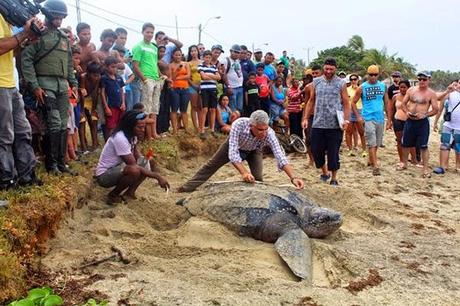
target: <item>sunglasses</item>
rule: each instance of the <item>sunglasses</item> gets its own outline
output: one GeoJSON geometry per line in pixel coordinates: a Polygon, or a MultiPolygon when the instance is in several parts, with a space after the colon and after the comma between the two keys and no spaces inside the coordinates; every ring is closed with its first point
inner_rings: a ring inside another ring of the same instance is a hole
{"type": "Polygon", "coordinates": [[[370,77],[374,77],[378,76],[378,74],[369,74],[370,77]]]}
{"type": "Polygon", "coordinates": [[[429,79],[425,78],[418,78],[419,81],[426,81],[429,79]]]}
{"type": "Polygon", "coordinates": [[[144,120],[146,118],[146,114],[142,112],[138,114],[137,114],[135,118],[137,120],[144,120]]]}
{"type": "Polygon", "coordinates": [[[350,78],[351,81],[357,81],[359,79],[355,78],[350,78]]]}

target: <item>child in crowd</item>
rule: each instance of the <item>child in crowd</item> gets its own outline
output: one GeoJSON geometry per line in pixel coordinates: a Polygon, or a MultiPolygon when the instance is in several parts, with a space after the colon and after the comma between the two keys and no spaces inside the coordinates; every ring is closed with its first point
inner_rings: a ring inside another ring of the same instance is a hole
{"type": "Polygon", "coordinates": [[[240,117],[240,113],[236,110],[232,112],[231,108],[229,106],[229,97],[226,95],[221,95],[219,98],[219,102],[216,111],[216,127],[221,132],[225,134],[229,134],[230,132],[231,126],[234,121],[240,117]]]}
{"type": "Polygon", "coordinates": [[[288,91],[287,95],[288,99],[288,103],[287,110],[289,115],[290,131],[290,135],[294,134],[302,138],[303,138],[302,128],[301,125],[303,108],[302,103],[302,92],[299,87],[299,82],[296,78],[292,79],[292,84],[288,91]]]}
{"type": "MultiPolygon", "coordinates": [[[[78,132],[80,125],[80,120],[81,106],[79,102],[84,95],[86,95],[86,90],[79,88],[79,97],[74,97],[69,90],[69,100],[72,106],[71,112],[72,114],[69,120],[73,126],[69,132],[69,135],[71,135],[71,140],[73,144],[73,151],[72,155],[75,155],[76,150],[77,152],[79,134],[78,132]]],[[[81,65],[81,50],[78,46],[74,45],[72,48],[72,59],[73,63],[74,73],[79,84],[82,84],[82,75],[83,71],[81,65]]]]}
{"type": "MultiPolygon", "coordinates": [[[[79,132],[80,138],[80,143],[82,151],[87,151],[86,126],[90,127],[90,131],[92,140],[92,149],[96,149],[99,145],[97,135],[98,121],[100,117],[98,114],[97,110],[101,96],[101,75],[103,70],[102,66],[93,61],[87,64],[86,78],[84,83],[86,96],[83,95],[83,103],[81,106],[81,112],[79,132]]],[[[102,116],[101,124],[106,123],[102,116]]]]}
{"type": "Polygon", "coordinates": [[[76,152],[76,147],[77,143],[75,141],[75,136],[74,138],[75,133],[78,133],[78,130],[75,124],[75,119],[74,108],[78,103],[77,98],[74,94],[72,90],[69,85],[68,94],[69,92],[69,104],[67,130],[67,147],[66,154],[65,158],[66,162],[77,159],[76,152]]]}
{"type": "Polygon", "coordinates": [[[133,106],[134,105],[128,105],[127,102],[126,96],[127,96],[131,93],[129,93],[131,90],[130,83],[134,82],[135,76],[132,70],[126,62],[124,62],[125,55],[127,51],[128,50],[124,47],[120,45],[115,45],[113,48],[114,51],[117,51],[118,59],[119,63],[123,63],[123,69],[119,68],[117,72],[118,74],[123,80],[125,84],[124,91],[125,91],[125,95],[126,111],[131,110],[133,106]]]}
{"type": "Polygon", "coordinates": [[[268,115],[269,113],[270,91],[271,83],[270,79],[268,77],[264,72],[264,65],[265,64],[261,63],[256,66],[257,75],[256,76],[256,84],[258,85],[259,89],[259,96],[260,106],[262,110],[264,110],[268,115]]]}
{"type": "Polygon", "coordinates": [[[105,114],[105,124],[104,137],[106,141],[111,134],[112,130],[116,127],[122,116],[126,108],[125,105],[125,99],[123,87],[125,85],[122,78],[117,74],[118,66],[118,62],[117,58],[113,56],[109,56],[104,61],[106,72],[101,79],[101,96],[105,114]]]}
{"type": "Polygon", "coordinates": [[[211,51],[207,50],[203,53],[203,63],[198,66],[198,71],[200,72],[201,80],[200,88],[201,88],[202,109],[200,113],[199,128],[200,138],[204,139],[207,137],[204,131],[205,123],[207,115],[209,108],[210,112],[209,125],[211,133],[214,133],[214,129],[216,117],[217,97],[217,83],[221,78],[216,66],[211,64],[211,51]]]}
{"type": "Polygon", "coordinates": [[[260,101],[259,96],[259,88],[256,82],[256,73],[252,72],[251,71],[248,75],[248,80],[246,85],[245,96],[245,100],[247,104],[248,114],[249,115],[253,113],[255,111],[261,109],[260,101]]]}

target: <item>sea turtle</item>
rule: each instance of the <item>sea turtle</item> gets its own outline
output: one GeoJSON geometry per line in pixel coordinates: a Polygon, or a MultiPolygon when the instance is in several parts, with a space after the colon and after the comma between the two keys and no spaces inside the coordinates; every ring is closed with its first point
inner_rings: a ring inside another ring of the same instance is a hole
{"type": "Polygon", "coordinates": [[[279,187],[262,183],[251,184],[240,182],[222,182],[218,183],[211,183],[191,194],[186,198],[179,201],[178,205],[182,205],[194,216],[201,216],[221,223],[232,230],[243,236],[248,236],[266,242],[275,243],[276,250],[296,276],[311,281],[311,272],[312,252],[309,238],[324,238],[338,229],[342,223],[342,218],[341,214],[330,209],[321,207],[295,190],[288,187],[279,187]]]}

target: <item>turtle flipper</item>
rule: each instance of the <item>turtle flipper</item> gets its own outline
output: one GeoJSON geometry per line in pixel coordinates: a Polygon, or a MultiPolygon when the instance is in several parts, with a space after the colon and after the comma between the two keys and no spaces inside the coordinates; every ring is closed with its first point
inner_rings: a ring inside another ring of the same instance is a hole
{"type": "Polygon", "coordinates": [[[300,228],[296,229],[291,229],[278,238],[275,244],[275,247],[278,253],[295,275],[309,282],[312,280],[312,251],[310,239],[300,228]]]}

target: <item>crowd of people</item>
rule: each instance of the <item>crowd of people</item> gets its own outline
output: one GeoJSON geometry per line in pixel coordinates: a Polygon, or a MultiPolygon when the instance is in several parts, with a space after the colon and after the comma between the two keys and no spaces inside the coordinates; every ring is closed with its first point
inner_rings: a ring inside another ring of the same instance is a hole
{"type": "Polygon", "coordinates": [[[98,135],[101,130],[105,143],[95,175],[101,187],[116,187],[109,195],[111,204],[121,201],[123,195],[135,198],[135,191],[146,177],[156,178],[162,187],[169,188],[167,181],[157,173],[151,159],[142,157],[136,146],[138,141],[173,137],[180,133],[195,134],[202,139],[228,133],[230,137],[207,164],[179,190],[191,191],[205,181],[223,164],[231,162],[246,181],[262,180],[261,156],[258,152],[265,146],[271,147],[280,169],[284,170],[296,187],[303,188],[303,182],[296,177],[273,133],[273,128],[281,124],[293,134],[305,139],[311,164],[321,170],[320,179],[338,186],[338,171],[340,167],[340,152],[344,136],[349,155],[360,155],[367,159],[373,175],[381,175],[377,151],[382,147],[385,128],[394,130],[399,163],[396,168],[401,171],[407,169],[409,162],[421,166],[423,177],[430,177],[428,144],[430,129],[429,117],[436,116],[433,128],[438,129],[438,120],[445,109],[441,132],[440,165],[433,172],[441,175],[447,170],[449,151],[453,148],[456,154],[456,169],[460,172],[460,86],[457,79],[444,92],[438,93],[429,87],[431,75],[426,71],[417,73],[417,83],[403,79],[399,71],[392,72],[391,87],[379,80],[380,70],[377,65],[369,65],[366,76],[353,72],[337,72],[337,62],[332,58],[326,59],[323,66],[315,65],[306,69],[301,79],[296,79],[286,51],[276,61],[274,54],[257,49],[251,51],[245,45],[235,44],[227,51],[218,43],[207,50],[203,44],[191,45],[186,50],[181,42],[156,29],[152,23],[145,23],[140,30],[144,38],[130,50],[126,47],[129,33],[123,28],[103,30],[98,50],[92,41],[91,26],[86,23],[78,23],[75,34],[68,28],[60,28],[68,8],[62,0],[47,0],[43,7],[44,23],[34,17],[13,35],[11,27],[0,15],[0,171],[0,189],[42,183],[35,174],[37,156],[43,155],[46,170],[53,175],[76,174],[68,167],[69,161],[90,150],[100,147],[98,135]],[[13,49],[19,74],[19,92],[14,79],[13,49]],[[30,29],[32,24],[44,30],[39,36],[30,29]],[[246,159],[250,166],[250,172],[241,164],[246,159]],[[87,140],[87,129],[91,138],[87,140]]]}

